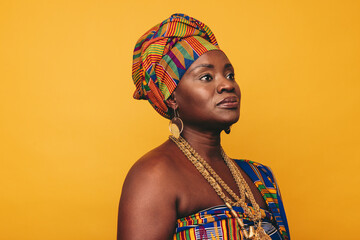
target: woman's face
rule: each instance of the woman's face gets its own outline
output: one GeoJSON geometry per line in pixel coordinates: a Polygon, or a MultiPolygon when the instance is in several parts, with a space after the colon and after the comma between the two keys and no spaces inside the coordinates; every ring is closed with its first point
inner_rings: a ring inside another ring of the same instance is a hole
{"type": "Polygon", "coordinates": [[[183,76],[176,89],[173,95],[178,108],[179,115],[184,122],[185,126],[190,124],[201,128],[212,129],[224,129],[238,121],[240,113],[240,100],[241,96],[239,87],[234,78],[234,70],[226,55],[222,51],[216,50],[212,50],[199,57],[190,67],[183,76]]]}

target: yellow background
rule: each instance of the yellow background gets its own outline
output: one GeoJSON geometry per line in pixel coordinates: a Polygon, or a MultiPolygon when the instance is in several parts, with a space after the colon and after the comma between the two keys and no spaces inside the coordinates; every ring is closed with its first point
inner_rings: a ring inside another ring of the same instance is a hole
{"type": "Polygon", "coordinates": [[[242,90],[241,118],[230,134],[223,137],[224,148],[231,157],[251,159],[271,166],[281,187],[293,239],[358,239],[360,146],[360,5],[359,1],[288,1],[267,0],[197,1],[193,0],[171,1],[117,1],[113,0],[95,1],[2,1],[0,8],[0,238],[6,240],[115,239],[118,202],[123,181],[128,170],[139,157],[165,140],[168,135],[168,122],[155,112],[147,102],[132,100],[133,87],[131,76],[132,51],[136,41],[146,30],[176,12],[182,12],[200,19],[212,28],[222,48],[236,67],[236,76],[242,90]]]}

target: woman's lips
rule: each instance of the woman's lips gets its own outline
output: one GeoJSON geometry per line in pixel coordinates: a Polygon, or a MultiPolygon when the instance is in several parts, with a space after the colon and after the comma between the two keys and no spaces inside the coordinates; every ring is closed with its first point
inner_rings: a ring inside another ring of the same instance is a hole
{"type": "Polygon", "coordinates": [[[239,104],[239,102],[238,97],[234,96],[230,96],[232,97],[227,97],[222,100],[219,102],[217,104],[218,107],[230,109],[238,108],[239,104]]]}

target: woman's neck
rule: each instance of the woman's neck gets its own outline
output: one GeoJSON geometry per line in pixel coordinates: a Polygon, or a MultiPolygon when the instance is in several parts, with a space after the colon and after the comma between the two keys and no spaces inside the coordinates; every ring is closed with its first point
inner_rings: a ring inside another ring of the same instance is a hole
{"type": "Polygon", "coordinates": [[[194,148],[197,153],[207,161],[210,163],[216,161],[220,160],[223,161],[221,154],[221,148],[220,139],[221,141],[220,132],[218,131],[200,131],[195,129],[189,128],[184,128],[182,135],[187,142],[194,148]]]}

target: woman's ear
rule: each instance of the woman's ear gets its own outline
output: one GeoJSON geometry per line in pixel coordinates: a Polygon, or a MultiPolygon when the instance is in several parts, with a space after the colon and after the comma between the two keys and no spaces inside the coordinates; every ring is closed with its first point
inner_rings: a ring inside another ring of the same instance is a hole
{"type": "Polygon", "coordinates": [[[178,108],[178,103],[177,105],[176,99],[173,93],[166,101],[165,99],[166,105],[170,108],[171,108],[175,110],[178,108]]]}

